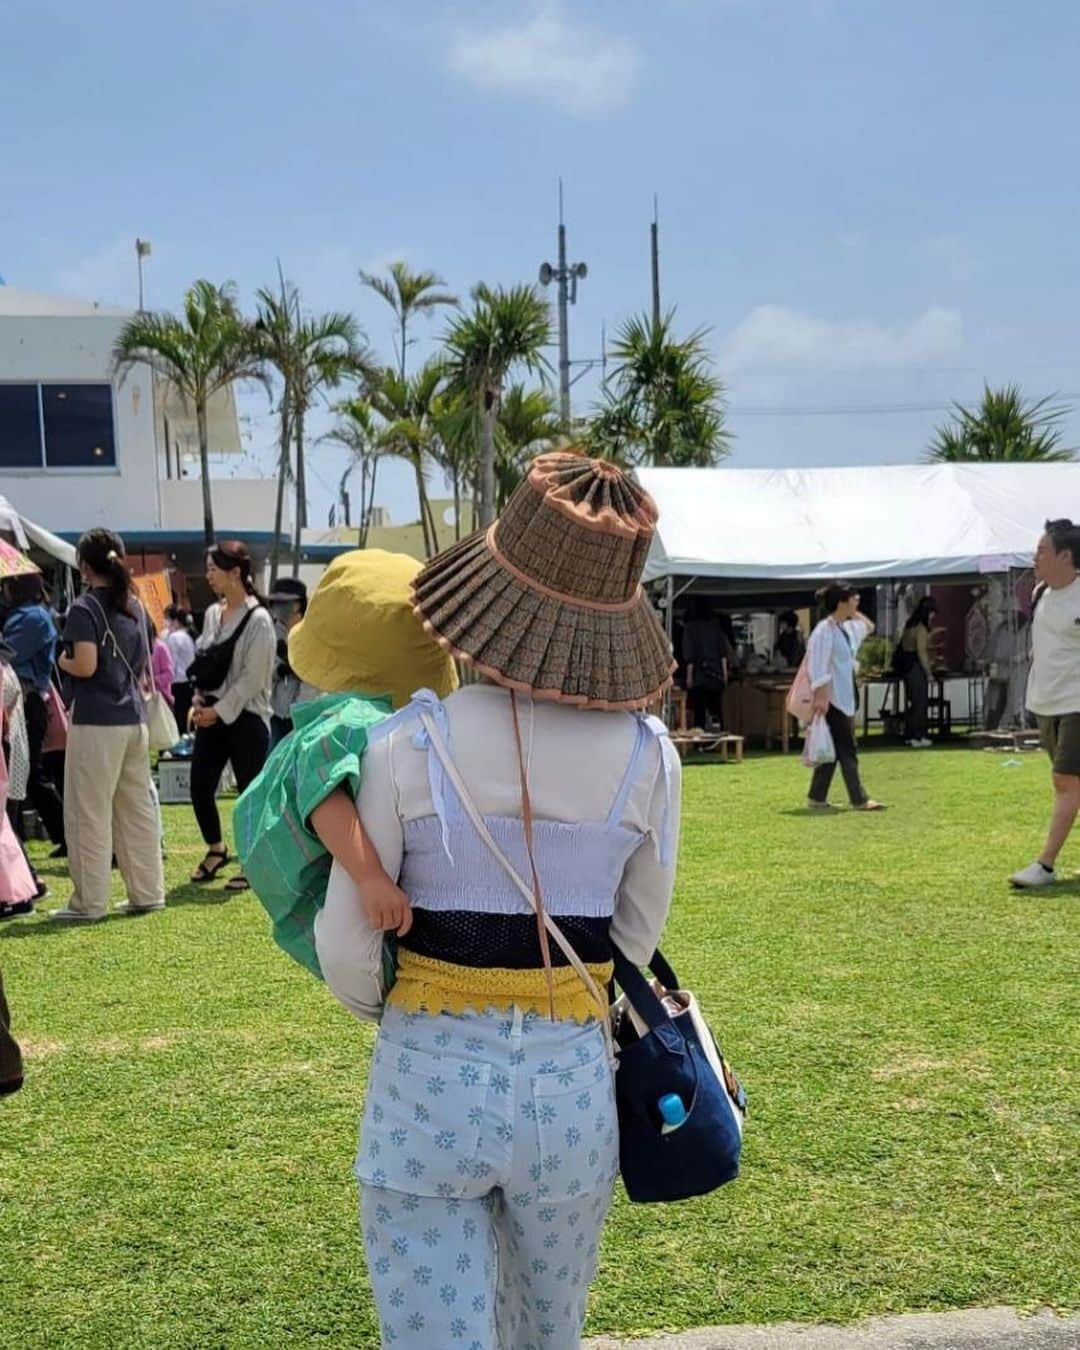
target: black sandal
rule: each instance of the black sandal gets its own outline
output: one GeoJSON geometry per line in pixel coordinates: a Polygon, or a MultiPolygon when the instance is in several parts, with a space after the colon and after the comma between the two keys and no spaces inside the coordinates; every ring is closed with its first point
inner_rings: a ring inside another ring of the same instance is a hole
{"type": "Polygon", "coordinates": [[[214,880],[227,865],[231,859],[228,850],[221,851],[213,849],[208,851],[203,861],[191,878],[192,883],[199,884],[204,884],[214,880]]]}
{"type": "Polygon", "coordinates": [[[227,893],[241,893],[250,889],[250,883],[246,876],[242,874],[238,874],[227,881],[224,888],[227,893]]]}

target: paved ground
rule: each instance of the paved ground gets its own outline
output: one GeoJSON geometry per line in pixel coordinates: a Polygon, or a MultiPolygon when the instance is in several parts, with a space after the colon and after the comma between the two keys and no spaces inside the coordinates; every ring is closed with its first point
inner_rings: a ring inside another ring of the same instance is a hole
{"type": "Polygon", "coordinates": [[[682,1334],[622,1342],[603,1337],[586,1341],[587,1350],[1080,1350],[1080,1315],[1063,1319],[1046,1312],[1030,1317],[1020,1317],[1010,1308],[968,1310],[941,1314],[917,1314],[875,1318],[850,1327],[791,1324],[707,1328],[682,1334]]]}

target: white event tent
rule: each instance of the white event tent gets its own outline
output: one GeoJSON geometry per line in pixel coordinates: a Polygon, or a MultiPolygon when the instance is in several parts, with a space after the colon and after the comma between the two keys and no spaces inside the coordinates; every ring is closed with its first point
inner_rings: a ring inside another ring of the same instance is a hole
{"type": "Polygon", "coordinates": [[[693,579],[710,580],[717,590],[769,590],[836,577],[872,581],[964,578],[1030,568],[1036,543],[1047,518],[1080,518],[1080,464],[1016,463],[882,466],[769,470],[729,469],[639,469],[636,477],[660,507],[659,526],[646,570],[646,581],[680,581],[680,589],[693,579]]]}

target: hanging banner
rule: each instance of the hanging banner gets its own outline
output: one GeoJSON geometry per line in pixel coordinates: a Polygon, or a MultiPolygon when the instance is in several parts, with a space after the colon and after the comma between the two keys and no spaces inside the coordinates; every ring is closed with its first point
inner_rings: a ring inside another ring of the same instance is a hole
{"type": "Polygon", "coordinates": [[[165,610],[172,602],[171,588],[168,576],[164,571],[151,574],[133,577],[132,582],[141,602],[153,620],[158,633],[163,631],[165,624],[165,610]]]}

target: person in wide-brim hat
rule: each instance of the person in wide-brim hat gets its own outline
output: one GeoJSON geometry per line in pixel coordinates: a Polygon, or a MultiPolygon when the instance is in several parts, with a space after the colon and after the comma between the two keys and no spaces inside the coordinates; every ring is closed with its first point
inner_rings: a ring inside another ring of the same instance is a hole
{"type": "Polygon", "coordinates": [[[316,930],[316,951],[329,989],[351,1012],[380,1019],[356,1165],[370,1278],[384,1343],[406,1350],[461,1344],[525,1344],[531,1328],[546,1346],[579,1347],[588,1294],[619,1160],[619,1120],[606,1029],[616,956],[644,965],[658,948],[673,891],[680,805],[681,763],[660,720],[643,713],[672,679],[672,649],[640,585],[658,514],[647,494],[612,465],[563,452],[540,456],[494,526],[455,546],[421,570],[412,589],[416,620],[439,647],[485,676],[441,701],[428,691],[379,729],[368,752],[352,819],[408,896],[408,915],[397,932],[394,980],[371,999],[379,948],[356,919],[369,887],[360,869],[334,868],[316,930]],[[434,1242],[452,1196],[461,1240],[434,1242]],[[426,1285],[449,1292],[436,1300],[414,1280],[416,1252],[423,1251],[426,1285]]]}
{"type": "Polygon", "coordinates": [[[414,582],[414,611],[444,650],[497,684],[529,695],[592,708],[633,710],[648,707],[670,685],[674,666],[670,643],[640,581],[659,515],[651,497],[610,463],[566,452],[552,452],[535,459],[524,482],[493,526],[454,546],[426,566],[414,582]]]}
{"type": "Polygon", "coordinates": [[[428,687],[444,698],[457,687],[457,675],[452,659],[433,641],[413,612],[412,588],[421,564],[410,556],[366,548],[342,554],[330,564],[310,598],[305,616],[289,634],[289,665],[304,683],[323,693],[390,694],[395,707],[403,707],[415,691],[428,687]]]}

